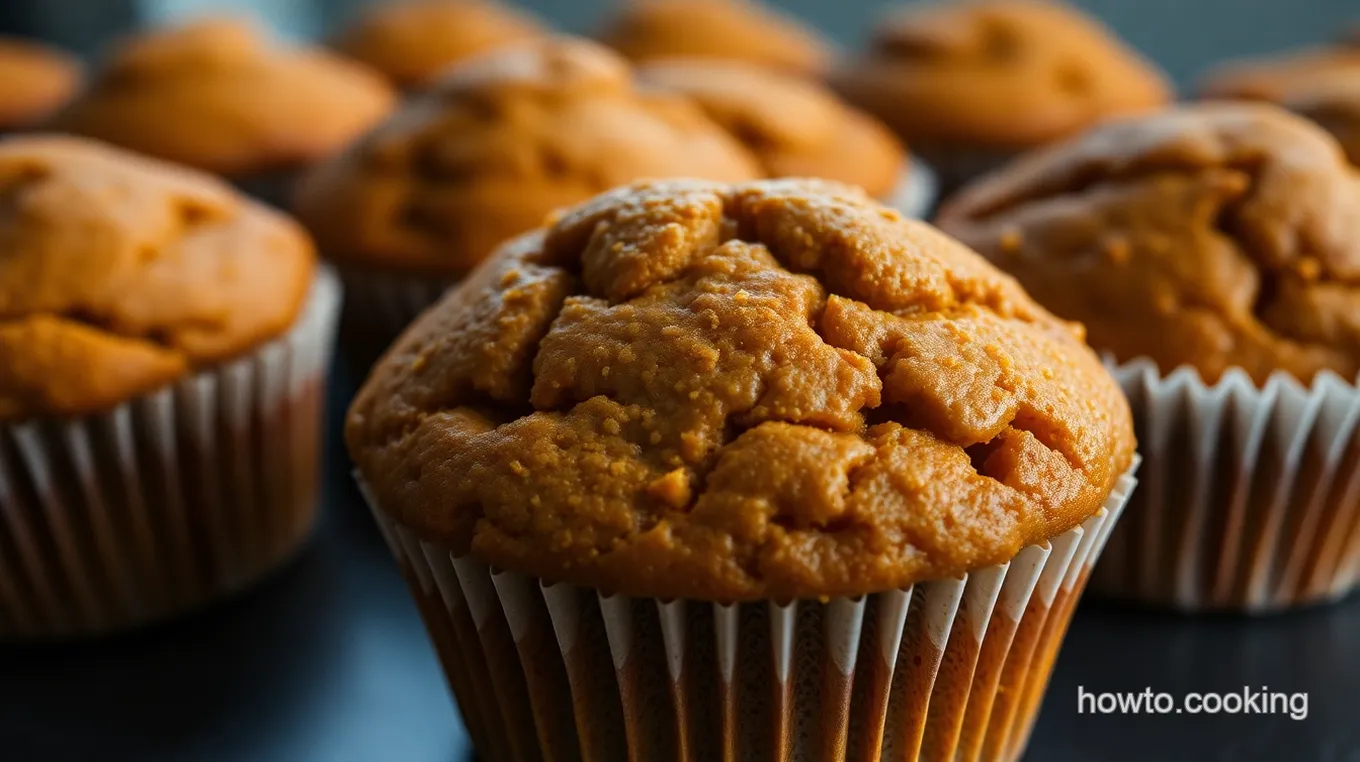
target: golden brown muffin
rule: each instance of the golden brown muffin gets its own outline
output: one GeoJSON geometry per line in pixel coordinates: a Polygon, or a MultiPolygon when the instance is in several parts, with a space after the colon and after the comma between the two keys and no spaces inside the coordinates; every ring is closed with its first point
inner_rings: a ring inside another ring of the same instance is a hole
{"type": "Polygon", "coordinates": [[[1360,370],[1360,185],[1334,140],[1315,126],[1270,105],[1221,103],[1182,107],[1156,115],[1112,122],[1074,140],[1032,155],[964,190],[941,210],[939,225],[1011,273],[1042,303],[1061,316],[1086,323],[1093,346],[1113,352],[1121,360],[1150,356],[1166,374],[1179,365],[1191,365],[1211,384],[1231,367],[1241,367],[1259,383],[1279,368],[1306,382],[1326,368],[1352,379],[1360,370]]]}
{"type": "Polygon", "coordinates": [[[823,86],[803,78],[744,63],[679,59],[647,65],[639,69],[639,79],[646,85],[681,93],[695,100],[711,118],[742,142],[760,161],[767,177],[817,177],[860,186],[877,199],[891,194],[906,166],[906,154],[897,139],[877,120],[845,104],[823,86]]]}
{"type": "Polygon", "coordinates": [[[296,208],[327,256],[342,262],[455,278],[477,264],[504,240],[540,225],[549,212],[638,178],[687,176],[726,180],[758,178],[755,160],[685,97],[636,89],[628,63],[606,49],[582,40],[554,39],[503,48],[457,67],[342,155],[324,164],[303,181],[296,208]]]}
{"type": "Polygon", "coordinates": [[[618,13],[601,34],[601,40],[634,61],[676,58],[695,58],[734,60],[805,75],[820,75],[828,66],[833,55],[830,45],[804,26],[767,8],[756,0],[625,0],[618,13]]]}
{"type": "Polygon", "coordinates": [[[308,237],[290,220],[250,202],[212,178],[81,139],[35,135],[0,141],[0,412],[0,420],[79,415],[99,411],[183,377],[195,369],[227,360],[278,336],[292,324],[308,291],[316,259],[308,237]]]}
{"type": "Polygon", "coordinates": [[[1313,121],[1326,130],[1338,141],[1351,164],[1360,167],[1360,69],[1354,74],[1322,78],[1313,84],[1301,87],[1280,100],[1281,105],[1313,121]]]}
{"type": "Polygon", "coordinates": [[[881,118],[916,150],[923,144],[962,145],[1004,151],[1021,150],[1072,134],[1106,117],[1150,109],[1168,102],[1173,94],[1167,80],[1153,65],[1122,43],[1097,21],[1068,6],[1041,0],[972,0],[913,7],[889,16],[877,31],[867,56],[834,74],[834,85],[850,100],[881,118]]]}
{"type": "Polygon", "coordinates": [[[30,126],[43,120],[71,97],[80,83],[81,67],[75,58],[58,50],[21,39],[0,37],[0,130],[9,130],[30,126]]]}
{"type": "Polygon", "coordinates": [[[339,150],[390,110],[395,95],[381,78],[366,68],[319,50],[274,46],[249,24],[235,20],[211,19],[146,34],[130,40],[118,48],[85,93],[54,119],[53,129],[95,137],[140,152],[235,178],[300,168],[339,150]]]}
{"type": "Polygon", "coordinates": [[[375,4],[343,31],[335,41],[335,48],[386,75],[398,88],[413,89],[427,83],[450,64],[501,46],[541,36],[545,33],[537,21],[503,3],[486,0],[401,0],[393,3],[375,4]]]}
{"type": "Polygon", "coordinates": [[[910,221],[847,187],[806,179],[727,185],[697,181],[642,183],[605,194],[560,215],[554,224],[508,243],[409,330],[375,370],[349,411],[348,447],[383,511],[422,535],[503,569],[630,594],[725,601],[851,595],[896,588],[1010,559],[1021,547],[1063,533],[1096,512],[1134,453],[1129,410],[1118,388],[1081,339],[1081,327],[1056,320],[981,258],[923,223],[910,221]]]}

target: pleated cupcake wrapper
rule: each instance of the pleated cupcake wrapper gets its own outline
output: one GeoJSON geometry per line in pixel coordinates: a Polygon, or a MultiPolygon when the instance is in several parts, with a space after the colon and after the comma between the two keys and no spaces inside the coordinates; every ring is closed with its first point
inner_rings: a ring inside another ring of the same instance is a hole
{"type": "Polygon", "coordinates": [[[345,302],[341,328],[341,347],[345,358],[358,372],[365,373],[398,336],[427,308],[437,301],[452,284],[451,280],[428,276],[388,273],[343,265],[338,267],[345,289],[345,302]]]}
{"type": "Polygon", "coordinates": [[[68,638],[130,628],[188,610],[245,586],[286,559],[309,533],[315,514],[323,387],[341,298],[339,280],[325,270],[318,275],[299,320],[288,333],[251,354],[99,414],[80,418],[0,425],[0,640],[42,640],[68,638]]]}
{"type": "Polygon", "coordinates": [[[1130,399],[1144,462],[1140,487],[1094,578],[1093,591],[1191,611],[1224,610],[1260,613],[1339,598],[1355,588],[1360,572],[1360,389],[1330,372],[1321,374],[1307,387],[1283,372],[1273,374],[1261,388],[1239,369],[1229,371],[1216,384],[1206,385],[1193,368],[1181,368],[1163,377],[1154,362],[1140,359],[1111,369],[1130,399]]]}
{"type": "Polygon", "coordinates": [[[1017,759],[1023,751],[1076,600],[1135,482],[1130,469],[1096,516],[1046,544],[1027,547],[1009,562],[950,579],[862,597],[723,605],[700,601],[628,598],[493,569],[469,556],[460,557],[386,516],[370,497],[373,512],[411,587],[474,742],[485,760],[634,760],[976,760],[984,762],[1017,759]]]}
{"type": "Polygon", "coordinates": [[[899,176],[897,184],[883,203],[898,210],[906,217],[916,219],[927,219],[933,209],[936,201],[938,186],[934,171],[927,164],[912,157],[907,166],[899,176]]]}

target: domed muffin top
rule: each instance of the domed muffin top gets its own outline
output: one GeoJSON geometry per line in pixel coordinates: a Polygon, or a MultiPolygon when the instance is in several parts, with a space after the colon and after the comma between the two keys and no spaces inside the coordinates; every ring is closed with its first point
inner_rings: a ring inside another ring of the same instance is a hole
{"type": "Polygon", "coordinates": [[[643,66],[639,71],[639,80],[647,85],[677,92],[691,97],[714,120],[745,145],[759,159],[767,177],[815,177],[860,186],[875,198],[884,198],[892,192],[905,168],[905,153],[896,138],[879,121],[851,107],[821,85],[807,79],[769,69],[737,62],[676,59],[643,66]]]}
{"type": "Polygon", "coordinates": [[[246,200],[214,178],[83,140],[46,135],[0,140],[0,421],[97,412],[185,376],[196,368],[232,358],[284,332],[294,320],[307,293],[314,268],[314,251],[302,230],[282,216],[246,200]]]}
{"type": "Polygon", "coordinates": [[[81,75],[81,66],[75,58],[61,51],[17,38],[0,37],[0,129],[8,130],[30,126],[43,120],[71,97],[79,86],[81,75]]]}
{"type": "Polygon", "coordinates": [[[811,30],[753,0],[641,0],[625,3],[601,35],[601,40],[634,61],[676,58],[690,58],[736,60],[803,75],[817,75],[825,70],[833,55],[831,47],[811,30]]]}
{"type": "Polygon", "coordinates": [[[353,23],[343,30],[335,42],[337,49],[379,71],[403,89],[412,89],[428,83],[450,64],[497,47],[541,36],[545,33],[537,21],[505,4],[488,0],[400,0],[372,5],[353,23]]]}
{"type": "Polygon", "coordinates": [[[1066,531],[1097,511],[1133,455],[1128,404],[1073,325],[1061,322],[1033,303],[1015,282],[951,239],[868,200],[859,190],[819,181],[783,180],[731,185],[694,181],[643,183],[609,192],[559,215],[553,225],[510,242],[408,330],[374,371],[349,411],[348,447],[381,508],[421,534],[505,569],[631,595],[718,600],[858,595],[1006,561],[1023,547],[1066,531]]]}
{"type": "Polygon", "coordinates": [[[295,169],[336,151],[390,110],[395,99],[391,89],[373,71],[324,51],[274,46],[254,27],[238,20],[206,19],[183,26],[159,30],[133,38],[118,47],[86,91],[53,120],[53,129],[94,137],[153,156],[234,177],[295,169]]]}
{"type": "Polygon", "coordinates": [[[999,149],[1021,149],[1065,136],[1108,116],[1145,110],[1170,101],[1172,89],[1159,71],[1093,19],[1072,8],[1042,0],[970,0],[966,2],[944,2],[903,10],[889,17],[879,28],[867,56],[833,75],[837,90],[883,120],[906,139],[976,144],[999,149]]]}
{"type": "Polygon", "coordinates": [[[1145,355],[1157,361],[1164,373],[1179,365],[1194,365],[1208,382],[1237,365],[1259,382],[1280,368],[1306,382],[1326,368],[1352,379],[1360,370],[1360,185],[1334,140],[1316,126],[1268,104],[1222,103],[1180,107],[1157,115],[1111,122],[1074,140],[1031,155],[964,190],[940,211],[939,225],[1017,277],[1035,298],[1059,315],[1086,323],[1092,345],[1126,360],[1145,355]]]}
{"type": "Polygon", "coordinates": [[[686,97],[638,89],[627,62],[605,48],[582,40],[554,39],[502,48],[452,68],[437,85],[418,96],[349,150],[318,168],[302,183],[295,206],[328,257],[351,263],[455,277],[476,265],[504,240],[540,225],[548,211],[584,200],[607,189],[636,179],[684,176],[724,180],[752,179],[761,175],[753,157],[686,97]]]}

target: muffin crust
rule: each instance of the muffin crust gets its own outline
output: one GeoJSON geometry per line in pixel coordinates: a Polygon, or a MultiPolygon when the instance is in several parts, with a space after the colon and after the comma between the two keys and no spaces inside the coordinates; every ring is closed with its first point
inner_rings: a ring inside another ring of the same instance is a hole
{"type": "Polygon", "coordinates": [[[981,258],[924,224],[906,220],[844,185],[791,180],[729,185],[692,181],[644,183],[609,192],[560,215],[555,224],[510,242],[414,325],[380,363],[350,409],[348,447],[383,510],[418,532],[505,569],[632,595],[732,600],[853,595],[898,587],[1006,560],[1021,548],[1065,531],[1094,513],[1132,459],[1133,442],[1128,404],[1073,325],[1053,318],[981,258]]]}
{"type": "Polygon", "coordinates": [[[723,180],[747,180],[761,175],[753,157],[685,97],[637,89],[627,62],[596,44],[578,40],[553,39],[500,49],[452,69],[436,86],[412,99],[405,107],[340,156],[324,164],[302,182],[296,210],[328,257],[347,263],[446,277],[460,277],[507,239],[538,226],[551,210],[576,203],[612,187],[641,178],[686,176],[723,180]]]}
{"type": "Polygon", "coordinates": [[[686,58],[733,60],[803,75],[818,75],[825,71],[833,55],[829,45],[808,28],[767,8],[756,0],[643,0],[622,3],[617,15],[601,35],[601,40],[630,59],[639,62],[661,59],[686,58]]]}
{"type": "Polygon", "coordinates": [[[246,200],[212,178],[85,140],[35,135],[0,141],[0,386],[0,421],[96,412],[176,380],[200,367],[230,359],[286,331],[305,299],[314,268],[314,251],[303,231],[287,219],[246,200]]]}
{"type": "Polygon", "coordinates": [[[1110,123],[1073,141],[1034,154],[965,190],[941,210],[939,225],[1017,277],[1036,298],[1059,315],[1086,323],[1092,345],[1125,360],[1148,355],[1166,372],[1180,365],[1193,365],[1210,383],[1232,366],[1242,366],[1258,383],[1279,368],[1306,382],[1324,368],[1353,379],[1360,370],[1360,185],[1334,140],[1315,126],[1271,105],[1221,103],[1181,107],[1162,114],[1110,123]]]}
{"type": "Polygon", "coordinates": [[[32,126],[46,118],[73,95],[80,83],[81,67],[74,57],[60,51],[21,39],[0,37],[0,129],[8,130],[32,126]]]}
{"type": "Polygon", "coordinates": [[[1095,20],[1072,8],[1043,0],[969,0],[965,2],[943,2],[907,9],[892,15],[879,27],[866,57],[834,73],[833,84],[847,99],[879,117],[908,142],[967,143],[994,149],[1022,149],[1066,136],[1105,117],[1150,109],[1170,100],[1170,86],[1155,67],[1121,42],[1095,20]]]}
{"type": "Polygon", "coordinates": [[[372,5],[337,37],[335,45],[338,50],[380,72],[401,89],[412,89],[428,83],[450,64],[501,46],[541,36],[545,32],[537,21],[505,4],[488,0],[400,0],[372,5]]]}
{"type": "Polygon", "coordinates": [[[906,166],[905,152],[892,134],[875,119],[840,101],[835,95],[817,83],[761,67],[739,63],[671,59],[641,67],[638,78],[647,85],[678,92],[692,98],[716,122],[744,144],[758,158],[767,177],[814,177],[860,186],[875,198],[884,198],[893,190],[906,166]]]}
{"type": "Polygon", "coordinates": [[[382,79],[366,68],[321,50],[285,48],[268,42],[259,30],[239,20],[208,19],[182,26],[155,31],[129,40],[117,49],[86,92],[55,118],[52,129],[93,137],[149,155],[233,177],[293,170],[333,153],[368,128],[392,107],[395,95],[382,79]]]}

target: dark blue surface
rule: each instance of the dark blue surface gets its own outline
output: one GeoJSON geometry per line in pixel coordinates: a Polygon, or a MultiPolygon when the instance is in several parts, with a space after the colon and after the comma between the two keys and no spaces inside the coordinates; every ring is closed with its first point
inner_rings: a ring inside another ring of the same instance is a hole
{"type": "MultiPolygon", "coordinates": [[[[465,762],[472,754],[456,720],[435,659],[386,547],[349,481],[340,445],[332,436],[324,520],[312,549],[265,586],[212,611],[147,632],[98,643],[60,647],[0,649],[0,760],[7,762],[125,761],[322,762],[465,762]]],[[[1226,617],[1195,619],[1085,604],[1073,625],[1027,759],[1045,762],[1133,761],[1360,762],[1360,604],[1353,600],[1338,606],[1257,620],[1226,617]],[[1301,722],[1277,716],[1078,716],[1076,686],[1093,691],[1235,691],[1244,685],[1310,693],[1309,718],[1301,722]]],[[[338,426],[339,404],[332,404],[332,432],[338,426]]]]}

